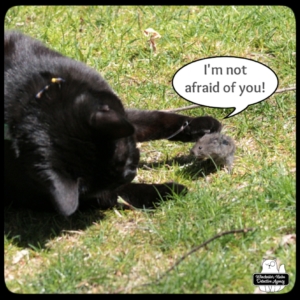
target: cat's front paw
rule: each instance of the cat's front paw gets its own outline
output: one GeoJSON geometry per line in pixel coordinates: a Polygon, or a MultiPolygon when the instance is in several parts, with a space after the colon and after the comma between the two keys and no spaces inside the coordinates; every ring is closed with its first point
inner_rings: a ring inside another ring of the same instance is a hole
{"type": "Polygon", "coordinates": [[[199,117],[193,118],[189,121],[189,125],[184,129],[184,133],[185,133],[190,136],[191,140],[191,141],[195,141],[204,135],[208,133],[220,132],[222,128],[222,124],[219,121],[212,117],[208,116],[203,116],[205,117],[199,117]]]}
{"type": "Polygon", "coordinates": [[[185,195],[188,191],[185,186],[177,183],[171,182],[161,184],[154,184],[132,183],[128,184],[121,187],[117,190],[118,195],[131,205],[137,208],[153,208],[162,201],[160,200],[165,200],[172,199],[172,196],[177,195],[185,195]]]}

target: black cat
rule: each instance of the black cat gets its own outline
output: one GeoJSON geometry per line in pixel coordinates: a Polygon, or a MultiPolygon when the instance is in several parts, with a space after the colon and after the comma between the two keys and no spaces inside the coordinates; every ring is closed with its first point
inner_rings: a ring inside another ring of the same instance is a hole
{"type": "Polygon", "coordinates": [[[209,116],[194,118],[167,112],[153,111],[125,110],[119,98],[101,76],[95,71],[82,63],[75,61],[49,49],[39,42],[18,32],[6,32],[4,42],[5,68],[5,128],[6,132],[5,137],[5,202],[16,205],[39,209],[48,209],[54,206],[62,215],[70,215],[81,205],[85,206],[94,205],[104,208],[116,205],[118,194],[135,207],[151,207],[170,194],[183,192],[186,188],[179,184],[171,183],[150,185],[129,183],[134,179],[139,159],[139,151],[136,147],[136,142],[168,138],[173,141],[192,142],[208,132],[217,132],[221,130],[221,123],[209,116]]]}

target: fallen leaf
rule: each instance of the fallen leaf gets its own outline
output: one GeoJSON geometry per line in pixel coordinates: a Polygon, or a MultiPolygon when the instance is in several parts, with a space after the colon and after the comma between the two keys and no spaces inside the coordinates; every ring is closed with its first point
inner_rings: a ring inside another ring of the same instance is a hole
{"type": "Polygon", "coordinates": [[[24,249],[20,251],[16,253],[17,254],[13,257],[12,262],[12,264],[15,264],[19,262],[24,256],[28,256],[29,255],[29,251],[26,249],[24,249]]]}
{"type": "Polygon", "coordinates": [[[282,237],[280,244],[280,246],[284,246],[292,244],[295,244],[296,242],[296,234],[288,234],[290,235],[286,235],[282,237]]]}
{"type": "Polygon", "coordinates": [[[158,32],[151,28],[148,28],[144,30],[144,34],[148,37],[150,37],[152,39],[161,38],[161,36],[158,32]]]}
{"type": "Polygon", "coordinates": [[[149,40],[148,40],[150,44],[150,48],[154,51],[156,51],[156,46],[155,39],[160,38],[161,38],[161,36],[158,32],[151,28],[148,28],[143,31],[144,35],[150,38],[149,40]]]}

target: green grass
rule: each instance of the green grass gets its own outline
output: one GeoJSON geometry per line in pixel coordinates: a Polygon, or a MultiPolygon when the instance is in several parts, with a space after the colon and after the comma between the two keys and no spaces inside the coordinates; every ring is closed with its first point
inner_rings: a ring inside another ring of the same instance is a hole
{"type": "MultiPolygon", "coordinates": [[[[155,141],[141,144],[141,162],[135,182],[164,182],[172,180],[187,185],[189,194],[164,203],[155,211],[122,211],[118,210],[78,212],[69,218],[43,213],[5,209],[5,282],[8,289],[16,293],[253,293],[252,274],[261,272],[262,257],[277,257],[290,276],[290,284],[279,293],[285,293],[293,288],[296,276],[295,255],[295,243],[283,243],[281,239],[296,232],[295,185],[296,156],[295,143],[295,91],[272,95],[267,101],[252,105],[233,118],[222,119],[234,109],[216,109],[204,107],[182,112],[188,116],[211,115],[224,123],[224,132],[235,139],[237,147],[234,169],[231,175],[222,170],[204,175],[202,167],[187,156],[193,144],[173,143],[166,141],[155,141]],[[158,282],[146,286],[134,287],[158,278],[189,250],[222,231],[251,227],[256,231],[221,237],[187,257],[181,264],[158,282]],[[16,259],[22,250],[29,250],[21,258],[16,259]]],[[[266,64],[275,71],[279,79],[279,88],[295,85],[296,64],[295,59],[295,20],[293,12],[287,7],[223,6],[95,6],[47,6],[18,6],[10,9],[5,16],[5,29],[17,29],[42,41],[52,48],[93,67],[102,74],[122,99],[125,106],[143,109],[167,109],[191,105],[176,94],[172,87],[172,77],[179,68],[194,60],[207,57],[227,55],[250,58],[266,64]],[[156,52],[150,50],[143,30],[150,27],[161,33],[156,52]]]]}

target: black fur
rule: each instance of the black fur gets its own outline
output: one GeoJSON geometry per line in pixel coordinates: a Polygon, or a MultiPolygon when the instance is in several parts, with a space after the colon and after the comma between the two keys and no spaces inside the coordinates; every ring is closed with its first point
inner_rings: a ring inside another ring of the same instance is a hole
{"type": "Polygon", "coordinates": [[[5,67],[5,124],[7,124],[10,140],[5,140],[5,202],[16,205],[39,209],[46,209],[54,207],[63,215],[71,215],[81,205],[85,206],[94,205],[101,207],[110,207],[116,204],[118,195],[136,207],[152,207],[161,198],[166,198],[173,190],[178,193],[183,192],[186,188],[180,184],[170,183],[157,185],[137,184],[129,183],[134,179],[139,159],[139,151],[136,147],[136,141],[144,141],[167,138],[179,129],[184,124],[190,124],[169,140],[188,142],[194,141],[208,132],[220,131],[222,125],[212,117],[203,117],[193,118],[182,115],[157,111],[125,110],[120,100],[100,74],[83,64],[63,56],[59,53],[49,49],[39,42],[17,32],[6,32],[4,41],[5,67]]]}

